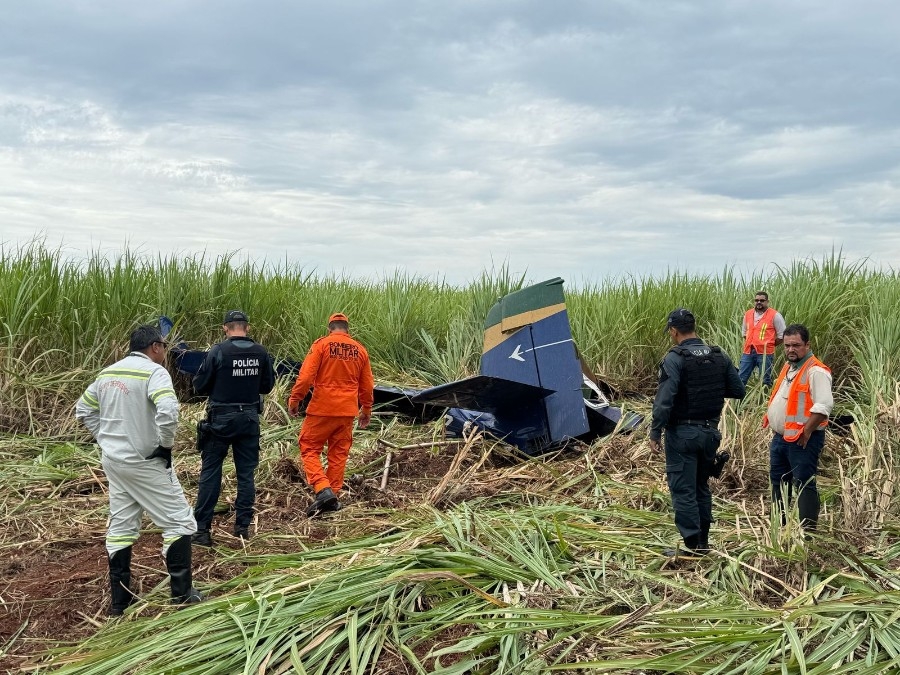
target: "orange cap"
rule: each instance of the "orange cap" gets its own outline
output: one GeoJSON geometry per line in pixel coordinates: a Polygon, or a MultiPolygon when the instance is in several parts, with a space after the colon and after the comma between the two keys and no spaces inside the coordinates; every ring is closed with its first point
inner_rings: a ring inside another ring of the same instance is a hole
{"type": "Polygon", "coordinates": [[[331,315],[328,320],[329,324],[335,321],[341,321],[349,323],[349,321],[346,315],[342,313],[338,312],[331,315]]]}

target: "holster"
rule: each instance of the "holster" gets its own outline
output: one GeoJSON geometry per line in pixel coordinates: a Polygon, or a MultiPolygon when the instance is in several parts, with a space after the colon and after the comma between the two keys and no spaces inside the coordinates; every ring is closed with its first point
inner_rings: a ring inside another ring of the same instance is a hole
{"type": "Polygon", "coordinates": [[[725,465],[730,458],[729,452],[719,452],[715,454],[715,459],[710,468],[710,476],[716,478],[720,478],[724,469],[725,465]]]}
{"type": "Polygon", "coordinates": [[[202,419],[197,422],[196,429],[196,451],[201,453],[210,433],[209,422],[207,419],[202,419]]]}

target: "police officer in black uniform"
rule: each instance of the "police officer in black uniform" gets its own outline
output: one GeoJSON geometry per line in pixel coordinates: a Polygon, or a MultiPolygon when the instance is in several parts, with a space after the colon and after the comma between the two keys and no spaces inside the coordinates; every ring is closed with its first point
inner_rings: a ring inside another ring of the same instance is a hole
{"type": "MultiPolygon", "coordinates": [[[[658,452],[663,428],[666,432],[665,445],[666,473],[675,513],[675,523],[690,553],[703,555],[709,551],[709,532],[712,521],[712,500],[708,482],[716,460],[716,452],[722,440],[718,425],[725,398],[744,399],[745,389],[731,360],[719,347],[706,345],[695,333],[695,318],[689,310],[681,308],[670,313],[667,320],[667,330],[675,346],[670,349],[660,365],[658,390],[653,405],[650,443],[653,450],[658,452]]],[[[666,551],[672,556],[678,551],[666,551]]]]}
{"type": "Polygon", "coordinates": [[[230,444],[232,448],[237,481],[235,535],[247,540],[255,501],[254,473],[259,461],[260,414],[262,406],[262,395],[269,393],[274,385],[275,375],[272,360],[266,349],[247,336],[248,318],[241,310],[231,310],[224,316],[223,327],[226,338],[209,351],[193,381],[195,392],[208,396],[207,419],[198,426],[198,445],[203,459],[194,513],[198,529],[192,538],[193,543],[204,546],[212,546],[210,530],[213,515],[221,490],[222,466],[230,444]]]}

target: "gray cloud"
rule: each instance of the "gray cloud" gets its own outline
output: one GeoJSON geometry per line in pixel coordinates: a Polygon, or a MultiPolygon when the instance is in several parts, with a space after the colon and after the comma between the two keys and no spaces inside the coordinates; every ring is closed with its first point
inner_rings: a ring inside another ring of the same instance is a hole
{"type": "Polygon", "coordinates": [[[627,273],[650,274],[672,266],[707,274],[734,263],[749,269],[841,248],[847,256],[896,266],[900,260],[898,130],[897,26],[900,8],[893,2],[821,3],[766,0],[682,3],[633,2],[480,2],[194,3],[167,1],[139,7],[110,2],[37,2],[17,4],[0,25],[0,244],[26,241],[37,233],[76,249],[100,245],[114,250],[126,241],[147,251],[222,252],[238,249],[253,258],[291,259],[307,267],[376,276],[396,267],[461,283],[502,260],[532,276],[597,277],[627,273]]]}

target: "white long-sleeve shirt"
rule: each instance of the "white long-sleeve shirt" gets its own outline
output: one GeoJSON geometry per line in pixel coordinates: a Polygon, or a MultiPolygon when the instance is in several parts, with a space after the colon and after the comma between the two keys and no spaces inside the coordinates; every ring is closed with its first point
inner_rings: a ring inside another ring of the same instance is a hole
{"type": "MultiPolygon", "coordinates": [[[[812,397],[813,403],[810,412],[829,416],[833,408],[832,377],[830,372],[818,366],[810,366],[809,373],[810,396],[812,397]]],[[[787,413],[787,402],[791,384],[799,369],[792,364],[787,373],[767,410],[767,415],[770,429],[779,434],[785,434],[785,424],[787,413]]]]}
{"type": "Polygon", "coordinates": [[[141,352],[132,352],[125,358],[104,369],[78,400],[75,414],[92,433],[106,458],[120,462],[143,461],[159,446],[171,448],[174,443],[179,411],[179,404],[168,371],[141,352]]]}

